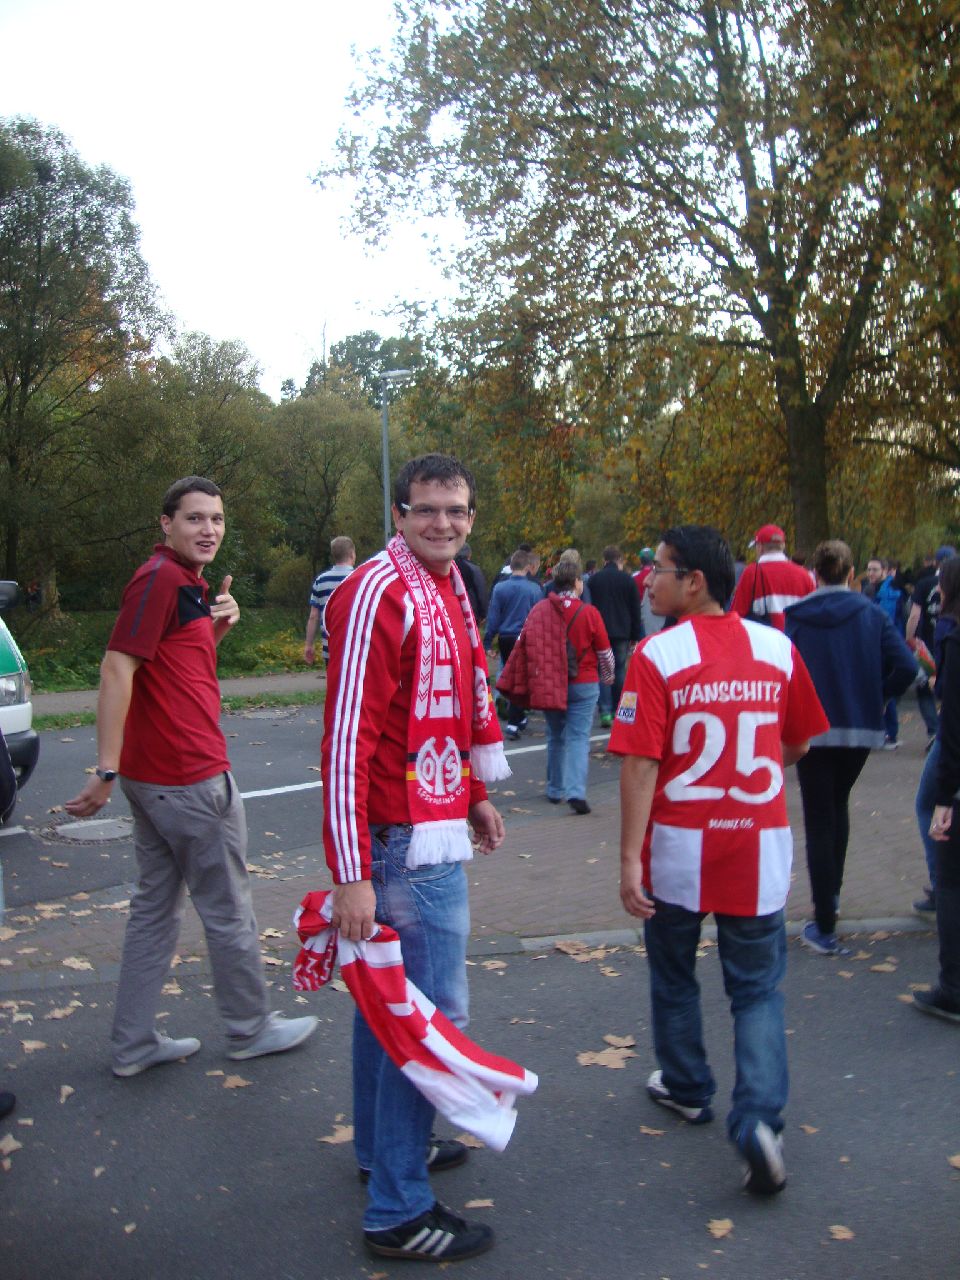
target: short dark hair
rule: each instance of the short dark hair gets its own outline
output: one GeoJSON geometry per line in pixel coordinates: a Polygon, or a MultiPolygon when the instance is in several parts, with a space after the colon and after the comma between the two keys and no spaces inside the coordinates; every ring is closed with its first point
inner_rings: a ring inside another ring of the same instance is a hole
{"type": "Polygon", "coordinates": [[[619,546],[612,544],[607,546],[603,550],[602,555],[605,563],[616,563],[624,557],[619,546]]]}
{"type": "Polygon", "coordinates": [[[734,590],[735,580],[735,566],[729,545],[719,531],[713,527],[689,524],[672,527],[663,533],[661,541],[672,551],[677,567],[688,571],[697,570],[703,573],[709,595],[717,603],[724,607],[734,590]]]}
{"type": "Polygon", "coordinates": [[[572,590],[577,580],[583,576],[579,563],[572,560],[562,560],[554,567],[552,578],[557,590],[562,591],[572,590]]]}
{"type": "MultiPolygon", "coordinates": [[[[824,584],[834,586],[842,585],[846,581],[853,566],[853,554],[848,544],[838,538],[821,542],[814,551],[813,564],[814,570],[824,584]]],[[[871,557],[885,567],[885,562],[879,557],[871,557]]]]}
{"type": "Polygon", "coordinates": [[[219,487],[212,481],[203,477],[193,475],[179,479],[170,486],[164,496],[162,506],[162,515],[172,518],[178,509],[183,498],[191,492],[200,492],[210,496],[222,498],[222,493],[219,487]]]}
{"type": "Polygon", "coordinates": [[[428,483],[435,481],[447,487],[454,487],[462,482],[468,487],[468,505],[471,512],[476,508],[476,484],[472,474],[457,458],[437,453],[431,453],[409,460],[398,474],[394,483],[394,503],[399,509],[410,503],[410,485],[414,482],[428,483]]]}
{"type": "Polygon", "coordinates": [[[511,572],[518,573],[526,570],[529,563],[529,553],[521,549],[517,549],[511,556],[509,564],[511,572]]]}

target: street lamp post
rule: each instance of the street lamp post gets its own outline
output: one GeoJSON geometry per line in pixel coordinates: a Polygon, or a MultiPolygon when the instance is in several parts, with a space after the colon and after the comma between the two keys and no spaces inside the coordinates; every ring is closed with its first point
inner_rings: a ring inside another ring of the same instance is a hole
{"type": "Polygon", "coordinates": [[[389,445],[388,430],[388,387],[407,381],[412,375],[412,371],[404,369],[385,370],[381,375],[381,414],[382,450],[384,546],[390,541],[392,525],[391,516],[389,445]]]}

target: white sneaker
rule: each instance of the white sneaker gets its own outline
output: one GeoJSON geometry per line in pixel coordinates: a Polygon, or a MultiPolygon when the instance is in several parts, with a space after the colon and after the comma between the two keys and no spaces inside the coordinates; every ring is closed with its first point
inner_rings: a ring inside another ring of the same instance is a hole
{"type": "Polygon", "coordinates": [[[306,1040],[314,1031],[318,1024],[318,1017],[308,1016],[288,1020],[282,1014],[275,1012],[270,1014],[266,1023],[260,1032],[244,1046],[230,1050],[227,1056],[232,1060],[244,1060],[292,1049],[306,1040]]]}
{"type": "Polygon", "coordinates": [[[113,1065],[112,1069],[114,1076],[121,1078],[133,1077],[157,1065],[183,1059],[196,1053],[201,1048],[201,1041],[193,1037],[173,1039],[160,1034],[155,1050],[145,1059],[129,1065],[113,1065]]]}

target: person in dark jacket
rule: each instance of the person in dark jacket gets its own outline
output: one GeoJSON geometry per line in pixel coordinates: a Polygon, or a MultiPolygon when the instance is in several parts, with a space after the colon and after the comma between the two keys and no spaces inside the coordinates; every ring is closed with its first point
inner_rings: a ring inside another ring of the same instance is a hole
{"type": "Polygon", "coordinates": [[[827,732],[812,739],[810,750],[797,766],[803,806],[808,866],[815,918],[806,924],[800,937],[804,945],[823,955],[849,954],[837,941],[836,926],[849,832],[849,795],[872,749],[884,744],[883,712],[886,701],[903,693],[916,676],[916,660],[885,612],[851,589],[854,578],[853,555],[845,542],[832,540],[820,544],[814,555],[817,590],[785,609],[785,631],[803,657],[831,726],[827,732]]]}
{"type": "MultiPolygon", "coordinates": [[[[484,638],[485,649],[490,650],[493,638],[497,638],[501,663],[505,665],[515,645],[527,616],[535,605],[542,601],[543,595],[540,587],[529,575],[534,563],[540,563],[531,553],[519,549],[514,552],[510,562],[510,577],[496,581],[490,596],[484,638]]],[[[510,702],[503,736],[514,741],[526,726],[527,718],[524,708],[510,702]]]]}
{"type": "Polygon", "coordinates": [[[622,692],[627,662],[637,644],[643,637],[640,597],[631,574],[624,570],[624,559],[619,547],[612,545],[605,548],[603,553],[604,567],[592,575],[590,581],[590,599],[601,615],[613,650],[615,667],[613,685],[601,687],[599,704],[602,726],[610,726],[622,692]]]}
{"type": "MultiPolygon", "coordinates": [[[[939,945],[939,981],[930,991],[914,991],[914,1005],[918,1010],[960,1024],[960,821],[955,814],[955,804],[960,785],[960,625],[955,626],[942,641],[943,662],[938,684],[942,700],[937,742],[939,747],[934,808],[929,833],[937,848],[934,897],[939,945]]],[[[953,557],[942,564],[940,572],[941,620],[951,617],[960,624],[960,559],[953,557]]]]}

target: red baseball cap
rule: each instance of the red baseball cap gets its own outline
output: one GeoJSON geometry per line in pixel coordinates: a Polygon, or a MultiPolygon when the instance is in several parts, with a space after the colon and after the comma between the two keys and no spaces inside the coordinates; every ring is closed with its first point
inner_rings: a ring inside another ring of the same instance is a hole
{"type": "Polygon", "coordinates": [[[758,543],[768,543],[774,541],[786,542],[786,537],[784,531],[776,525],[770,524],[766,524],[758,529],[753,539],[749,544],[751,547],[758,543]]]}

